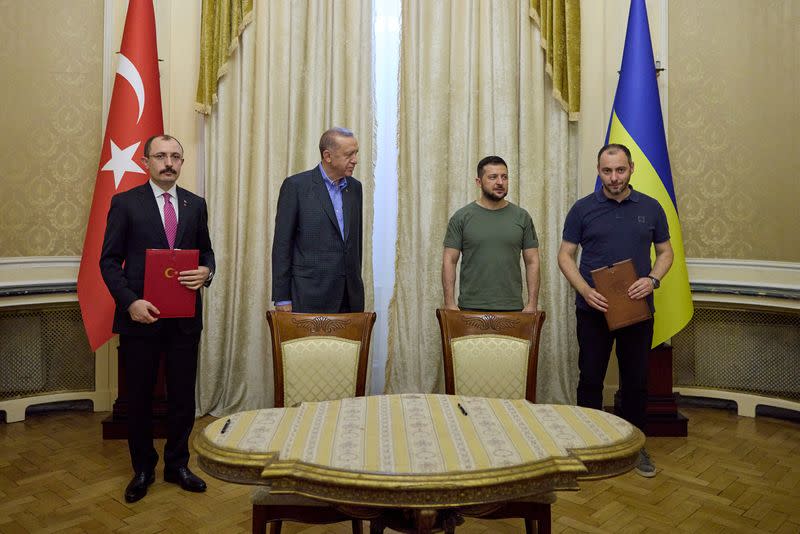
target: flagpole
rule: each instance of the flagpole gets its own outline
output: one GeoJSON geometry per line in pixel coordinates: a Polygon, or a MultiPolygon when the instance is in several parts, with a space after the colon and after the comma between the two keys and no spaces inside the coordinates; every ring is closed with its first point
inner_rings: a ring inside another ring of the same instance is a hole
{"type": "MultiPolygon", "coordinates": [[[[100,261],[108,213],[113,195],[147,182],[149,175],[141,164],[146,139],[164,132],[153,0],[128,0],[120,46],[116,46],[114,34],[116,14],[122,13],[122,3],[104,0],[104,24],[103,141],[99,151],[98,166],[78,276],[78,294],[84,326],[90,346],[100,359],[102,350],[106,352],[110,372],[116,367],[118,397],[114,403],[112,415],[103,421],[103,439],[125,438],[127,434],[127,396],[124,368],[107,342],[113,338],[113,321],[115,314],[127,313],[118,309],[101,275],[100,261]],[[107,75],[113,70],[114,77],[107,75]]],[[[164,416],[165,397],[162,379],[156,397],[155,416],[164,416]]],[[[156,436],[164,435],[165,426],[156,420],[156,436]]]]}
{"type": "MultiPolygon", "coordinates": [[[[631,184],[636,190],[653,198],[661,205],[669,227],[670,244],[674,254],[673,265],[661,281],[661,287],[654,295],[655,311],[652,349],[649,356],[647,435],[685,436],[687,432],[687,420],[678,413],[675,396],[672,392],[672,349],[664,343],[687,324],[694,312],[686,265],[682,233],[666,138],[662,93],[659,86],[664,86],[665,76],[659,80],[645,0],[631,0],[618,83],[606,134],[606,143],[620,143],[629,148],[636,169],[631,178],[631,184]]],[[[601,185],[598,176],[596,188],[601,185]]]]}

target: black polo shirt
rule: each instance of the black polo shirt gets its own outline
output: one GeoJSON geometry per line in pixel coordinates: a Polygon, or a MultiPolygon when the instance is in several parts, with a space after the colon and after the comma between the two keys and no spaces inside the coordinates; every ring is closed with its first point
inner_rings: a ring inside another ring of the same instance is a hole
{"type": "MultiPolygon", "coordinates": [[[[580,245],[581,249],[580,265],[579,269],[582,276],[590,286],[594,287],[590,272],[595,269],[630,258],[639,277],[647,276],[651,269],[651,244],[662,243],[670,239],[668,224],[664,210],[656,199],[634,190],[631,186],[631,194],[621,202],[608,199],[600,189],[582,198],[575,203],[567,215],[562,236],[564,241],[580,245]]],[[[584,309],[591,309],[580,294],[576,292],[576,307],[584,309]]],[[[647,297],[650,308],[654,312],[652,294],[647,297]]]]}

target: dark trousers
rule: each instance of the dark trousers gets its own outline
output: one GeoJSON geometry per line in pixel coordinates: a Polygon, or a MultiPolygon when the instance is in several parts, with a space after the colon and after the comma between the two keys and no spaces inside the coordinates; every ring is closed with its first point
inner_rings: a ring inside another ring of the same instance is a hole
{"type": "Polygon", "coordinates": [[[156,336],[142,336],[120,335],[120,354],[124,367],[129,403],[128,444],[134,472],[153,471],[158,461],[158,454],[153,445],[153,421],[152,400],[162,354],[165,362],[165,375],[167,391],[167,415],[168,431],[164,454],[165,469],[172,470],[186,466],[189,458],[188,441],[194,423],[195,411],[195,387],[199,334],[186,334],[180,331],[175,320],[162,318],[163,323],[156,336]]]}
{"type": "Polygon", "coordinates": [[[576,309],[577,325],[577,334],[579,346],[579,380],[577,392],[577,401],[579,406],[602,409],[603,386],[613,343],[616,341],[616,352],[618,361],[622,417],[629,422],[644,431],[646,419],[648,357],[651,346],[653,333],[653,319],[645,321],[611,332],[608,328],[603,312],[591,310],[576,309]]]}

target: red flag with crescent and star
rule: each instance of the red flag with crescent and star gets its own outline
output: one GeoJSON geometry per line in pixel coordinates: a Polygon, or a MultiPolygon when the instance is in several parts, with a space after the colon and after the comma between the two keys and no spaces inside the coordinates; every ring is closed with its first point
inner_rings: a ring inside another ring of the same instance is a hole
{"type": "Polygon", "coordinates": [[[152,0],[129,0],[116,73],[88,223],[78,277],[77,291],[85,329],[92,350],[96,350],[113,336],[112,327],[115,304],[101,276],[99,261],[106,225],[106,220],[112,196],[144,183],[150,178],[140,163],[145,142],[151,136],[163,133],[163,123],[156,38],[155,18],[152,0]]]}

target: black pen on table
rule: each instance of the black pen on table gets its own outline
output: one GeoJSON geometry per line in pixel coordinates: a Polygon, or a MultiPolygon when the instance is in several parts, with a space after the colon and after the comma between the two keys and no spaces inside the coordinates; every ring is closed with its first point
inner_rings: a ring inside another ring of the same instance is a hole
{"type": "Polygon", "coordinates": [[[227,419],[223,426],[221,430],[221,433],[224,434],[227,430],[229,426],[231,421],[230,419],[231,418],[227,419]]]}
{"type": "Polygon", "coordinates": [[[457,403],[458,407],[464,416],[468,416],[468,413],[461,403],[457,403]]]}

